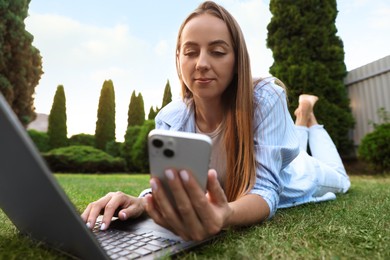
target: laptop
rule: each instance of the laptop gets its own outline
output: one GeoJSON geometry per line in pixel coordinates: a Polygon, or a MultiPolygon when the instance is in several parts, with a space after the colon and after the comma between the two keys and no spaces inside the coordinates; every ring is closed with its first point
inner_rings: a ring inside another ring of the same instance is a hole
{"type": "Polygon", "coordinates": [[[1,178],[0,185],[0,207],[21,233],[27,235],[37,241],[43,242],[51,247],[76,258],[87,259],[150,259],[174,255],[199,245],[211,239],[199,242],[185,241],[168,230],[156,224],[148,217],[125,221],[114,220],[107,231],[101,231],[97,228],[92,231],[88,229],[71,202],[49,169],[32,141],[0,92],[0,174],[1,178]]]}

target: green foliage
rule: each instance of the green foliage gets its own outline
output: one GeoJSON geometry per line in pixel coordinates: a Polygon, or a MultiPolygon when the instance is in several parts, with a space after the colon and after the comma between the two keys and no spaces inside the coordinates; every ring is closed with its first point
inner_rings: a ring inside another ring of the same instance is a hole
{"type": "Polygon", "coordinates": [[[144,103],[143,98],[141,93],[139,93],[137,97],[135,91],[133,91],[131,97],[128,112],[128,127],[139,125],[139,126],[143,125],[143,124],[145,120],[145,116],[144,103]]]}
{"type": "Polygon", "coordinates": [[[164,92],[163,99],[161,108],[162,108],[171,102],[172,100],[172,98],[171,89],[170,84],[168,79],[164,90],[164,92]]]}
{"type": "Polygon", "coordinates": [[[67,121],[66,110],[66,101],[64,88],[61,84],[57,88],[54,98],[53,103],[48,119],[48,130],[49,144],[51,149],[61,147],[68,146],[67,130],[67,126],[66,121],[67,121]]]}
{"type": "Polygon", "coordinates": [[[95,140],[95,136],[90,134],[79,133],[81,134],[72,135],[69,139],[69,145],[81,145],[90,146],[94,147],[96,142],[95,140]]]}
{"type": "Polygon", "coordinates": [[[149,172],[148,148],[148,136],[149,132],[155,128],[155,124],[154,120],[147,120],[142,127],[132,148],[131,153],[132,160],[133,164],[133,166],[136,172],[147,173],[149,172]]]}
{"type": "Polygon", "coordinates": [[[366,161],[372,165],[376,169],[383,172],[388,172],[390,169],[390,123],[385,123],[387,124],[378,125],[373,132],[367,134],[361,141],[360,145],[358,149],[358,154],[360,158],[366,161]]]}
{"type": "Polygon", "coordinates": [[[34,106],[34,97],[35,88],[38,84],[40,78],[43,73],[42,68],[42,58],[38,49],[32,45],[33,40],[33,36],[25,30],[25,25],[24,21],[28,14],[28,10],[29,0],[0,0],[0,90],[23,125],[26,126],[36,118],[34,106]]]}
{"type": "Polygon", "coordinates": [[[111,142],[108,142],[105,149],[107,153],[114,157],[121,157],[121,154],[123,143],[113,141],[109,141],[111,142]]]}
{"type": "Polygon", "coordinates": [[[101,150],[94,148],[90,146],[69,146],[55,149],[43,154],[43,156],[48,164],[50,168],[53,172],[68,172],[91,173],[124,172],[125,168],[125,163],[123,159],[119,158],[115,158],[101,150]]]}
{"type": "Polygon", "coordinates": [[[324,124],[341,153],[348,153],[352,147],[352,142],[349,137],[349,130],[353,128],[354,122],[350,109],[347,91],[343,81],[347,73],[344,61],[343,41],[336,35],[337,31],[335,24],[337,13],[336,0],[325,1],[317,0],[300,0],[292,1],[270,0],[270,9],[273,16],[267,28],[268,30],[267,47],[271,49],[273,53],[274,62],[270,69],[270,73],[283,81],[288,88],[290,111],[292,115],[298,104],[298,96],[303,93],[317,95],[320,100],[316,106],[315,114],[320,124],[324,124]]]}
{"type": "Polygon", "coordinates": [[[135,168],[133,165],[132,157],[132,153],[133,147],[141,130],[142,127],[138,125],[134,125],[136,126],[132,126],[128,127],[124,138],[125,139],[122,152],[122,157],[125,159],[127,170],[131,172],[135,172],[135,168]]]}
{"type": "Polygon", "coordinates": [[[27,131],[30,137],[40,152],[46,152],[50,150],[49,139],[48,134],[45,132],[38,131],[33,129],[31,129],[27,131]]]}
{"type": "Polygon", "coordinates": [[[379,107],[377,111],[377,114],[379,118],[379,122],[377,123],[371,120],[370,119],[369,124],[373,125],[374,128],[378,127],[379,125],[384,124],[390,123],[390,112],[385,109],[384,107],[379,107]]]}
{"type": "Polygon", "coordinates": [[[100,95],[96,126],[95,132],[95,136],[96,146],[99,149],[104,150],[108,142],[115,141],[115,131],[116,127],[115,120],[115,95],[114,88],[112,80],[106,80],[103,84],[100,95]]]}
{"type": "Polygon", "coordinates": [[[151,105],[148,116],[148,120],[154,120],[159,110],[160,109],[156,106],[155,110],[151,105]]]}

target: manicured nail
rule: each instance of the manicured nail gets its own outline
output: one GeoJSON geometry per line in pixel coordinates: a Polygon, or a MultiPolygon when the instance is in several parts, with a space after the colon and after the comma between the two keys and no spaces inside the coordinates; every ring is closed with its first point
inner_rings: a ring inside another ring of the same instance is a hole
{"type": "Polygon", "coordinates": [[[185,170],[181,170],[180,172],[180,176],[181,178],[184,182],[188,182],[189,178],[188,172],[185,170]]]}
{"type": "Polygon", "coordinates": [[[102,223],[101,227],[100,225],[100,229],[101,231],[105,230],[106,226],[105,223],[102,223]]]}
{"type": "Polygon", "coordinates": [[[173,180],[174,178],[174,174],[172,170],[168,169],[165,171],[165,173],[166,177],[170,180],[173,180]]]}
{"type": "Polygon", "coordinates": [[[157,191],[157,184],[154,179],[151,179],[150,181],[150,185],[152,189],[152,191],[157,191]]]}
{"type": "Polygon", "coordinates": [[[127,219],[127,217],[126,213],[122,212],[121,215],[122,215],[122,219],[125,219],[123,220],[127,219]]]}
{"type": "Polygon", "coordinates": [[[214,169],[210,169],[209,173],[211,173],[209,174],[215,178],[217,178],[217,173],[214,169]]]}
{"type": "Polygon", "coordinates": [[[86,226],[89,230],[91,228],[91,224],[92,223],[88,222],[87,221],[86,226]]]}

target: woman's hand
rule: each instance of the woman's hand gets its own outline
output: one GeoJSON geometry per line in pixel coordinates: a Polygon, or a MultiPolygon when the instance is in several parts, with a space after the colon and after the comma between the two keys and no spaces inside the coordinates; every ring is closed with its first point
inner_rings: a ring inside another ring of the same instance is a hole
{"type": "Polygon", "coordinates": [[[111,220],[114,215],[117,215],[120,220],[126,220],[131,217],[135,218],[141,215],[145,211],[144,206],[145,202],[145,198],[132,197],[122,192],[110,192],[105,196],[94,202],[90,203],[84,211],[81,216],[87,227],[92,229],[95,225],[96,219],[100,215],[102,211],[104,212],[102,221],[101,230],[105,230],[110,226],[111,220]]]}
{"type": "Polygon", "coordinates": [[[169,186],[176,202],[177,208],[172,205],[168,199],[161,184],[157,178],[152,178],[150,182],[152,189],[153,195],[146,195],[146,210],[150,217],[158,224],[170,230],[184,239],[199,241],[218,233],[222,228],[228,226],[229,217],[233,214],[233,210],[229,205],[224,192],[221,187],[217,179],[217,174],[215,170],[209,170],[208,175],[207,189],[208,193],[204,194],[194,178],[186,171],[177,172],[173,170],[167,170],[166,175],[168,179],[169,186]]]}

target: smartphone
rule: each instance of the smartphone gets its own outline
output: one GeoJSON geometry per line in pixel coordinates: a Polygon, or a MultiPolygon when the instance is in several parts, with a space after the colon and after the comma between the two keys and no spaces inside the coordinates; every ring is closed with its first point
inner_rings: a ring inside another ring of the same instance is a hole
{"type": "Polygon", "coordinates": [[[190,171],[202,189],[206,192],[207,179],[210,161],[212,143],[211,138],[203,134],[153,129],[148,136],[148,151],[150,168],[150,172],[152,176],[159,178],[164,188],[167,195],[173,204],[175,204],[164,171],[169,168],[178,170],[186,170],[190,171]]]}

